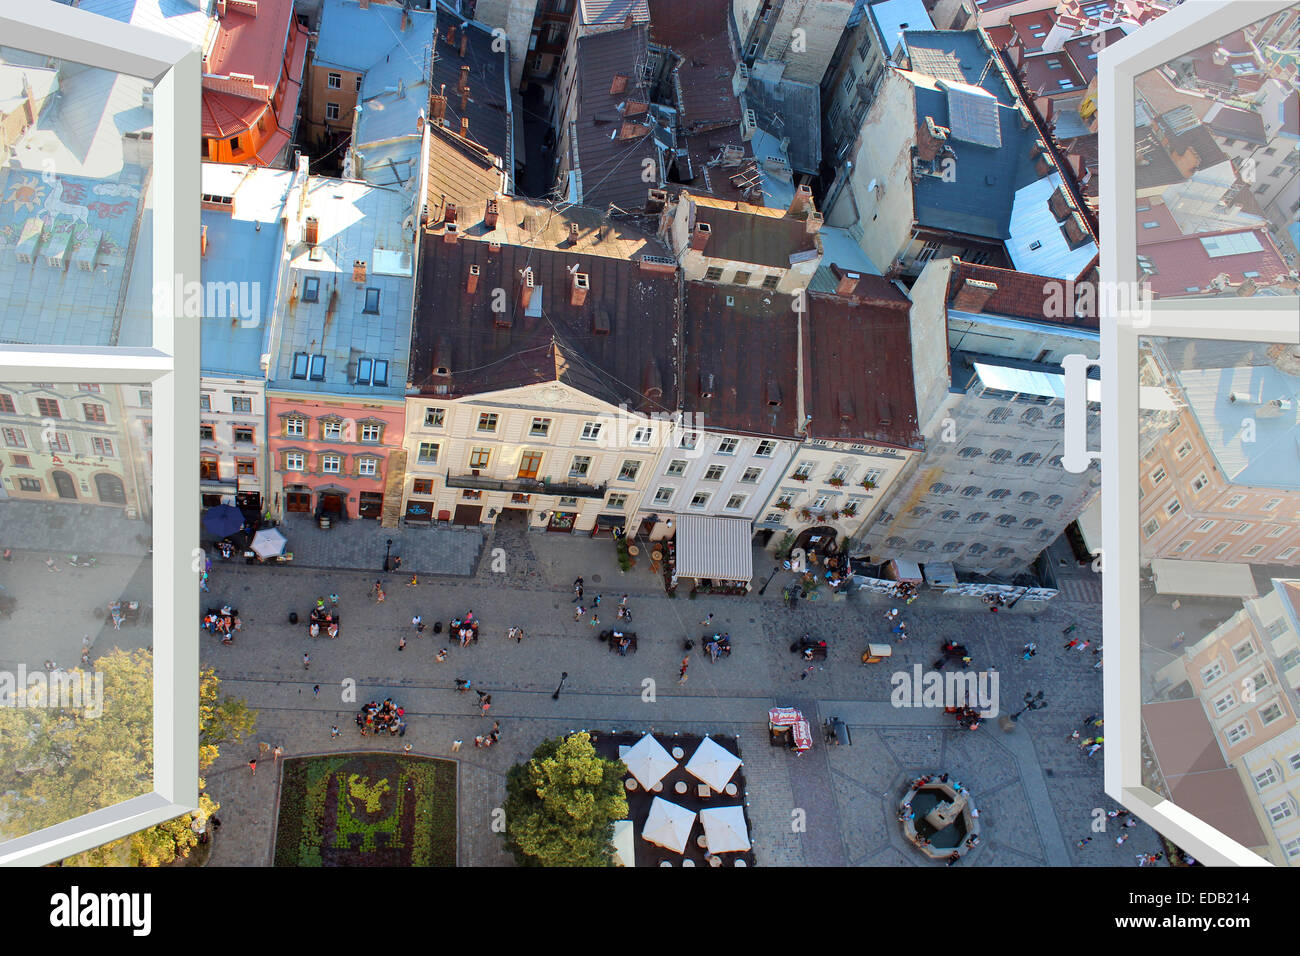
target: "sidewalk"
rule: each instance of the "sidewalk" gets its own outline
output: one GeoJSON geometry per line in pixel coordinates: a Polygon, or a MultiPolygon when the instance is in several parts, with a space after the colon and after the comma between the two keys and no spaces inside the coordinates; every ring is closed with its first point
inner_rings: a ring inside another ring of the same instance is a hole
{"type": "MultiPolygon", "coordinates": [[[[334,570],[360,570],[382,573],[387,539],[392,538],[391,555],[402,557],[402,573],[463,576],[473,576],[486,535],[479,529],[433,527],[402,527],[388,530],[369,520],[354,519],[336,524],[324,531],[309,517],[290,515],[278,527],[287,540],[286,550],[294,555],[293,566],[334,570]]],[[[211,553],[215,553],[217,539],[204,532],[201,544],[211,553]]]]}
{"type": "Polygon", "coordinates": [[[143,556],[147,548],[136,540],[137,535],[152,536],[152,525],[148,522],[126,518],[124,509],[87,503],[46,502],[3,499],[0,503],[0,548],[49,552],[61,564],[69,553],[90,554],[115,554],[143,556]]]}

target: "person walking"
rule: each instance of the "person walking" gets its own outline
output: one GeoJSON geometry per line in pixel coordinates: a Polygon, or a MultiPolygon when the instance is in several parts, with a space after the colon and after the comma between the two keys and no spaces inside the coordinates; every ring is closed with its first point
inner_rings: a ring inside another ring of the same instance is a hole
{"type": "Polygon", "coordinates": [[[399,637],[399,641],[398,648],[399,652],[404,651],[406,644],[406,639],[404,635],[399,637]]]}
{"type": "Polygon", "coordinates": [[[710,613],[700,622],[700,625],[707,628],[707,627],[711,626],[711,623],[714,617],[714,614],[710,613]]]}
{"type": "Polygon", "coordinates": [[[386,593],[381,583],[377,582],[376,603],[384,603],[386,600],[386,593]]]}
{"type": "Polygon", "coordinates": [[[462,693],[466,691],[470,688],[472,683],[470,680],[458,678],[454,680],[455,686],[457,691],[462,693]]]}
{"type": "Polygon", "coordinates": [[[337,725],[331,726],[331,739],[337,739],[341,733],[337,725]]]}
{"type": "Polygon", "coordinates": [[[681,685],[687,681],[687,671],[690,661],[689,654],[682,661],[680,667],[678,684],[681,685]]]}
{"type": "Polygon", "coordinates": [[[590,625],[594,628],[598,627],[600,623],[600,619],[597,613],[593,612],[593,614],[590,620],[590,625]]]}
{"type": "Polygon", "coordinates": [[[1097,713],[1093,713],[1088,715],[1083,719],[1082,724],[1085,728],[1099,720],[1101,715],[1097,713]]]}
{"type": "Polygon", "coordinates": [[[1075,649],[1081,652],[1087,649],[1092,643],[1088,640],[1083,640],[1075,649]]]}
{"type": "Polygon", "coordinates": [[[1063,645],[1063,649],[1071,649],[1077,646],[1079,642],[1078,638],[1073,638],[1069,641],[1063,645]]]}
{"type": "Polygon", "coordinates": [[[490,694],[482,694],[480,691],[480,696],[479,705],[483,716],[487,716],[491,706],[492,698],[490,694]]]}
{"type": "Polygon", "coordinates": [[[329,598],[332,610],[337,610],[339,605],[339,595],[336,593],[330,593],[329,598]]]}
{"type": "Polygon", "coordinates": [[[1085,837],[1075,843],[1076,848],[1081,849],[1085,847],[1092,842],[1092,837],[1085,837]]]}
{"type": "Polygon", "coordinates": [[[597,594],[593,601],[593,608],[599,608],[601,601],[601,595],[597,594]]]}
{"type": "Polygon", "coordinates": [[[316,609],[319,611],[323,611],[325,607],[325,600],[323,596],[319,596],[316,600],[316,609]]]}
{"type": "Polygon", "coordinates": [[[423,633],[425,626],[421,615],[417,614],[412,619],[412,625],[415,629],[417,636],[423,633]]]}
{"type": "Polygon", "coordinates": [[[446,662],[448,655],[448,648],[443,648],[438,651],[435,658],[438,663],[442,663],[446,662]]]}
{"type": "Polygon", "coordinates": [[[887,612],[885,616],[887,621],[891,623],[897,619],[900,613],[897,608],[893,608],[887,612]]]}
{"type": "Polygon", "coordinates": [[[257,758],[251,758],[248,763],[251,773],[251,775],[255,777],[257,765],[257,758]]]}
{"type": "Polygon", "coordinates": [[[586,611],[585,607],[579,605],[575,611],[574,622],[578,622],[586,611]]]}
{"type": "Polygon", "coordinates": [[[1023,652],[1023,657],[1022,659],[1027,661],[1036,655],[1036,643],[1031,642],[1024,645],[1023,652]]]}
{"type": "Polygon", "coordinates": [[[320,687],[319,683],[313,686],[313,696],[318,697],[319,695],[320,687]]]}
{"type": "Polygon", "coordinates": [[[278,764],[278,761],[283,754],[283,748],[278,745],[272,750],[273,756],[273,762],[278,764]]]}
{"type": "Polygon", "coordinates": [[[304,667],[304,670],[309,670],[310,662],[310,658],[308,654],[304,652],[302,659],[304,667]]]}
{"type": "Polygon", "coordinates": [[[1123,833],[1117,837],[1115,841],[1117,845],[1123,845],[1128,839],[1131,834],[1123,833]]]}
{"type": "Polygon", "coordinates": [[[582,601],[584,587],[583,589],[584,582],[582,577],[578,577],[573,584],[573,592],[575,596],[573,603],[578,603],[582,601]]]}

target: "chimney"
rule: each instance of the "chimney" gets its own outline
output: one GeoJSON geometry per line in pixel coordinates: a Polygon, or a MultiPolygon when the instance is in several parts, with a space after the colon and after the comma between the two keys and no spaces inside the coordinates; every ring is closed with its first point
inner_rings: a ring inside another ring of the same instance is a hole
{"type": "MultiPolygon", "coordinates": [[[[365,10],[369,9],[370,5],[370,0],[360,0],[360,9],[365,10]]],[[[222,4],[224,7],[224,2],[222,4]]]]}
{"type": "Polygon", "coordinates": [[[1035,170],[1038,177],[1042,178],[1046,176],[1051,172],[1055,171],[1056,167],[1054,163],[1046,152],[1041,152],[1037,157],[1035,164],[1035,170]]]}
{"type": "Polygon", "coordinates": [[[1091,239],[1081,214],[1075,211],[1061,226],[1062,231],[1071,250],[1078,249],[1091,239]]]}
{"type": "Polygon", "coordinates": [[[400,23],[400,31],[405,32],[408,30],[411,24],[411,19],[407,10],[404,7],[400,23]]]}
{"type": "Polygon", "coordinates": [[[1058,223],[1063,221],[1072,214],[1070,201],[1064,185],[1060,185],[1053,192],[1049,198],[1048,205],[1051,212],[1058,223]]]}
{"type": "Polygon", "coordinates": [[[635,22],[633,9],[630,6],[625,17],[624,24],[624,29],[631,29],[634,25],[635,22]]]}
{"type": "Polygon", "coordinates": [[[690,240],[690,247],[696,251],[703,251],[706,247],[711,234],[711,228],[709,224],[705,222],[697,222],[693,233],[690,240]]]}
{"type": "Polygon", "coordinates": [[[588,274],[574,273],[571,286],[570,305],[574,307],[580,307],[585,303],[590,286],[589,278],[588,274]]]}
{"type": "MultiPolygon", "coordinates": [[[[227,4],[226,0],[217,0],[217,11],[220,18],[224,19],[227,13],[227,4]]],[[[363,3],[363,8],[368,4],[363,3]]]]}
{"type": "Polygon", "coordinates": [[[579,238],[579,228],[577,222],[570,222],[568,229],[568,240],[571,245],[577,245],[579,238]]]}
{"type": "Polygon", "coordinates": [[[468,91],[469,87],[470,65],[464,65],[460,67],[459,76],[459,80],[457,88],[458,92],[468,91]]]}
{"type": "Polygon", "coordinates": [[[803,211],[805,207],[812,199],[812,191],[810,187],[806,185],[799,185],[796,190],[793,198],[787,212],[787,216],[792,217],[800,215],[803,211]]]}
{"type": "Polygon", "coordinates": [[[480,273],[480,267],[475,264],[471,264],[469,268],[466,286],[466,292],[471,295],[476,292],[480,273]]]}
{"type": "Polygon", "coordinates": [[[434,120],[440,123],[444,120],[446,113],[446,107],[447,101],[445,95],[446,84],[442,84],[440,93],[433,95],[431,99],[431,115],[434,120]]]}
{"type": "Polygon", "coordinates": [[[610,96],[623,94],[626,91],[629,77],[623,73],[616,73],[613,77],[610,90],[610,96]]]}
{"type": "Polygon", "coordinates": [[[835,294],[845,297],[852,297],[856,295],[856,291],[861,279],[860,273],[841,270],[838,266],[832,264],[832,272],[839,279],[835,294]]]}
{"type": "Polygon", "coordinates": [[[498,223],[499,215],[499,206],[497,198],[487,199],[484,221],[485,226],[489,229],[494,229],[498,223]]]}
{"type": "Polygon", "coordinates": [[[469,138],[469,121],[468,117],[462,117],[461,124],[460,134],[462,138],[467,139],[469,138]]]}
{"type": "Polygon", "coordinates": [[[806,235],[813,235],[819,231],[824,221],[824,216],[818,212],[811,205],[807,208],[805,223],[806,235]]]}
{"type": "Polygon", "coordinates": [[[444,242],[449,244],[458,242],[458,230],[455,222],[445,222],[444,242]]]}
{"type": "Polygon", "coordinates": [[[365,283],[367,276],[367,263],[363,260],[355,260],[354,262],[352,278],[354,283],[361,285],[365,283]]]}
{"type": "Polygon", "coordinates": [[[457,207],[453,204],[449,203],[445,206],[444,213],[444,222],[451,224],[455,223],[457,220],[457,207]]]}
{"type": "Polygon", "coordinates": [[[527,268],[522,273],[519,295],[520,308],[526,310],[530,305],[535,286],[533,272],[531,268],[527,268]]]}
{"type": "Polygon", "coordinates": [[[208,244],[207,231],[207,226],[203,225],[201,228],[201,256],[206,256],[208,244]]]}
{"type": "MultiPolygon", "coordinates": [[[[459,91],[460,97],[460,109],[463,114],[467,109],[469,94],[468,88],[463,88],[459,91]]],[[[462,119],[462,127],[467,129],[467,119],[462,119]]]]}
{"type": "Polygon", "coordinates": [[[998,287],[995,283],[972,279],[968,277],[963,282],[951,306],[953,310],[974,313],[982,313],[985,306],[989,299],[998,292],[998,287]]]}
{"type": "Polygon", "coordinates": [[[668,200],[667,194],[665,190],[649,188],[645,209],[647,214],[658,214],[662,212],[668,200]]]}
{"type": "Polygon", "coordinates": [[[450,45],[455,45],[456,41],[456,32],[457,28],[455,24],[452,24],[448,26],[446,34],[446,42],[450,45]]]}
{"type": "Polygon", "coordinates": [[[462,59],[466,58],[468,42],[468,32],[463,31],[460,39],[459,48],[459,55],[462,59]]]}
{"type": "Polygon", "coordinates": [[[610,334],[611,323],[609,314],[607,310],[603,308],[599,308],[593,313],[592,320],[592,334],[597,335],[606,335],[610,334]]]}
{"type": "Polygon", "coordinates": [[[1243,283],[1236,288],[1235,292],[1237,296],[1247,297],[1256,295],[1258,291],[1258,287],[1252,277],[1247,277],[1243,283]]]}

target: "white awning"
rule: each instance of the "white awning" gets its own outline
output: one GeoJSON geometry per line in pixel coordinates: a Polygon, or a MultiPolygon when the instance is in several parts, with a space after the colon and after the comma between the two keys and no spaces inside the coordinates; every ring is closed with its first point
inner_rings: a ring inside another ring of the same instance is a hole
{"type": "Polygon", "coordinates": [[[1076,520],[1085,545],[1090,554],[1097,554],[1102,548],[1102,517],[1101,496],[1098,494],[1093,501],[1079,516],[1076,520]]]}
{"type": "Polygon", "coordinates": [[[1254,598],[1258,595],[1250,565],[1243,564],[1180,560],[1156,559],[1151,561],[1156,593],[1165,594],[1222,597],[1254,598]]]}
{"type": "Polygon", "coordinates": [[[678,514],[676,542],[676,572],[679,577],[749,582],[753,576],[750,522],[745,519],[739,519],[678,514]]]}

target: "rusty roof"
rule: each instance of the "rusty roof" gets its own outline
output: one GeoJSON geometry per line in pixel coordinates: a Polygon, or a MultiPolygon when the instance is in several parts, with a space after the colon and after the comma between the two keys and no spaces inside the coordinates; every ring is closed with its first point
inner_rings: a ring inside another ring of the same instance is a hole
{"type": "Polygon", "coordinates": [[[680,377],[676,360],[676,276],[642,271],[635,260],[508,244],[493,249],[489,242],[467,238],[448,244],[442,236],[425,234],[420,293],[412,344],[411,377],[414,387],[430,395],[435,387],[434,367],[450,369],[450,396],[474,395],[549,381],[562,382],[614,405],[626,403],[630,409],[647,413],[675,410],[680,377]],[[589,288],[584,305],[571,306],[570,291],[574,272],[588,275],[589,288]],[[524,269],[531,269],[534,286],[530,308],[524,309],[520,300],[524,269]],[[506,312],[492,311],[497,289],[504,290],[506,312]],[[466,291],[471,265],[479,269],[475,292],[466,291]],[[597,334],[599,325],[609,328],[607,334],[597,334]]]}
{"type": "Polygon", "coordinates": [[[428,163],[427,190],[425,198],[431,224],[442,222],[446,205],[451,204],[469,214],[483,209],[487,200],[498,196],[504,188],[504,172],[497,164],[497,158],[480,145],[465,139],[438,123],[430,122],[430,145],[428,163]]]}
{"type": "Polygon", "coordinates": [[[569,147],[577,153],[573,166],[581,171],[583,203],[604,208],[611,203],[631,212],[645,205],[647,184],[643,176],[646,162],[659,163],[659,152],[654,139],[655,124],[649,107],[651,98],[637,65],[648,57],[647,33],[643,25],[580,38],[577,42],[575,87],[577,96],[576,139],[569,147]],[[629,109],[633,103],[644,104],[637,113],[629,109]]]}
{"type": "Polygon", "coordinates": [[[796,316],[791,310],[789,297],[761,290],[694,282],[686,284],[683,326],[685,369],[682,391],[685,411],[698,413],[706,426],[752,434],[794,438],[798,427],[797,372],[798,341],[796,316]],[[743,347],[746,361],[737,362],[737,353],[743,347]]]}
{"type": "Polygon", "coordinates": [[[459,132],[462,119],[469,119],[469,138],[498,156],[507,157],[510,151],[511,119],[506,112],[507,54],[493,50],[496,40],[487,28],[471,23],[467,29],[461,29],[462,20],[454,14],[439,8],[440,31],[433,44],[433,61],[430,88],[432,93],[446,95],[446,125],[459,132]],[[458,90],[463,68],[469,66],[469,92],[465,109],[461,110],[458,90]],[[447,41],[448,31],[455,26],[455,44],[447,41]],[[465,57],[459,56],[462,37],[466,42],[465,57]]]}
{"type": "Polygon", "coordinates": [[[680,146],[686,149],[689,157],[691,178],[686,180],[686,170],[678,162],[678,176],[674,181],[680,181],[689,186],[692,192],[703,192],[720,199],[760,204],[763,198],[761,170],[753,156],[748,142],[742,139],[739,123],[714,128],[678,137],[680,146]],[[727,147],[733,147],[732,158],[723,158],[727,147]]]}
{"type": "Polygon", "coordinates": [[[888,295],[874,283],[868,287],[868,297],[854,300],[835,295],[809,294],[804,334],[806,413],[811,416],[808,429],[810,438],[921,448],[922,442],[918,427],[911,353],[909,302],[893,288],[888,295]]]}
{"type": "Polygon", "coordinates": [[[1057,300],[1064,301],[1061,289],[1066,285],[1059,279],[990,266],[974,264],[955,259],[948,283],[947,304],[951,308],[966,279],[995,284],[997,292],[988,299],[983,308],[984,313],[1092,329],[1100,328],[1095,308],[1091,316],[1055,315],[1060,310],[1053,305],[1057,300]]]}
{"type": "Polygon", "coordinates": [[[697,222],[707,222],[711,228],[711,237],[703,254],[711,257],[772,267],[789,268],[791,255],[808,252],[821,253],[815,234],[808,234],[804,216],[787,216],[784,209],[771,209],[742,202],[721,200],[682,192],[681,197],[692,202],[689,228],[693,230],[697,222]]]}
{"type": "Polygon", "coordinates": [[[725,0],[650,0],[651,38],[656,44],[670,48],[680,59],[675,71],[675,85],[681,113],[680,124],[686,130],[706,129],[740,122],[740,108],[732,89],[732,78],[736,68],[736,58],[732,49],[728,21],[729,3],[725,0]]]}

